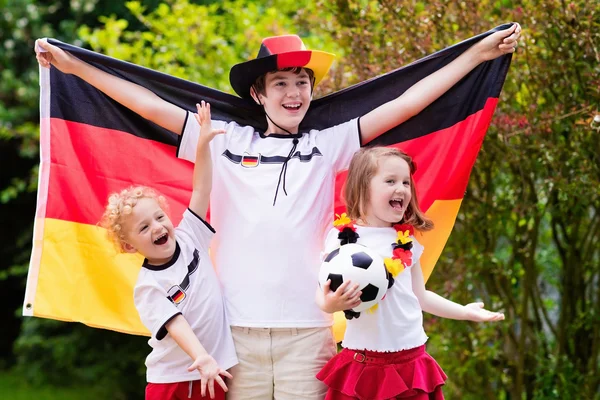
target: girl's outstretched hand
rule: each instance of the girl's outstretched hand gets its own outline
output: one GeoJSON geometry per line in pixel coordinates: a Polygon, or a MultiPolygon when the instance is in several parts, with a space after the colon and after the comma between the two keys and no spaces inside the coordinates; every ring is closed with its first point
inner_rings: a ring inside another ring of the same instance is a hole
{"type": "Polygon", "coordinates": [[[477,322],[488,322],[504,320],[505,318],[504,314],[499,312],[494,312],[484,309],[484,302],[478,302],[465,305],[466,318],[464,319],[477,322]]]}

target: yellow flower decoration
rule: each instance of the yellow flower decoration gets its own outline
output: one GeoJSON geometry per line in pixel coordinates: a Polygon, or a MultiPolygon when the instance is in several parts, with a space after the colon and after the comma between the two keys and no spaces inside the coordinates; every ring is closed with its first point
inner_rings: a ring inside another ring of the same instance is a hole
{"type": "Polygon", "coordinates": [[[368,311],[366,312],[371,314],[375,312],[378,308],[378,303],[377,303],[371,307],[367,310],[368,311]]]}
{"type": "Polygon", "coordinates": [[[350,224],[352,221],[347,215],[346,213],[342,213],[341,215],[335,214],[336,218],[333,224],[334,226],[335,227],[350,224]]]}
{"type": "Polygon", "coordinates": [[[399,273],[403,272],[405,268],[401,260],[399,259],[385,258],[384,261],[386,268],[391,274],[395,278],[399,273]]]}
{"type": "Polygon", "coordinates": [[[405,232],[399,231],[397,233],[397,239],[399,243],[404,244],[412,242],[412,238],[410,238],[410,235],[409,230],[403,231],[405,232]]]}

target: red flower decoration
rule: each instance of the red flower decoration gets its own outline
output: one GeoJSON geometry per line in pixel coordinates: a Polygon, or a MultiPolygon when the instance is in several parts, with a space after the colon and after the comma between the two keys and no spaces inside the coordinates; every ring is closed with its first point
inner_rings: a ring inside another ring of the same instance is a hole
{"type": "Polygon", "coordinates": [[[412,225],[408,224],[396,224],[395,226],[394,224],[394,229],[398,232],[404,232],[408,231],[410,236],[414,235],[414,228],[412,225]]]}
{"type": "Polygon", "coordinates": [[[356,232],[356,226],[352,223],[347,223],[349,224],[339,225],[334,227],[339,230],[341,233],[344,229],[348,228],[352,230],[354,232],[356,232]]]}
{"type": "Polygon", "coordinates": [[[395,259],[400,259],[402,263],[403,263],[405,267],[409,267],[412,263],[412,252],[408,250],[405,250],[401,248],[397,248],[393,250],[393,254],[392,258],[395,259]]]}

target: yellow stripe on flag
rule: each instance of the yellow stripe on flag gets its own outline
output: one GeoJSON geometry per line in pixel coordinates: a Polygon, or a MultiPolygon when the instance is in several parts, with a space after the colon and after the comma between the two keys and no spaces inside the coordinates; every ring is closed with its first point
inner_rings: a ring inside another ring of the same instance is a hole
{"type": "Polygon", "coordinates": [[[427,232],[417,232],[415,238],[423,245],[425,250],[420,260],[422,271],[426,283],[433,270],[437,261],[440,256],[453,228],[462,200],[461,198],[456,200],[437,200],[427,210],[426,215],[434,221],[434,230],[427,232]]]}
{"type": "Polygon", "coordinates": [[[36,290],[32,307],[34,316],[84,323],[89,326],[105,328],[131,334],[150,335],[140,320],[133,301],[133,289],[144,258],[138,254],[118,254],[106,237],[106,230],[96,226],[47,218],[44,222],[43,247],[36,290]]]}
{"type": "MultiPolygon", "coordinates": [[[[99,327],[132,334],[148,335],[148,332],[142,324],[133,303],[133,289],[143,259],[140,255],[118,254],[112,245],[106,238],[104,229],[95,226],[53,219],[45,219],[44,224],[43,248],[32,310],[35,316],[83,323],[90,326],[99,327]]],[[[434,220],[435,230],[425,233],[417,233],[417,240],[426,247],[421,262],[425,281],[429,278],[451,231],[462,200],[438,200],[432,204],[426,214],[434,220]]],[[[337,341],[342,341],[345,328],[345,321],[343,313],[335,313],[334,332],[337,341]]]]}
{"type": "MultiPolygon", "coordinates": [[[[462,199],[456,200],[437,200],[431,206],[425,214],[434,221],[434,230],[424,233],[416,232],[415,237],[425,248],[420,260],[422,270],[425,281],[429,278],[452,230],[457,215],[462,201],[462,199]]],[[[342,341],[344,336],[346,325],[346,320],[343,312],[338,312],[334,314],[334,320],[333,331],[336,342],[342,341]]]]}

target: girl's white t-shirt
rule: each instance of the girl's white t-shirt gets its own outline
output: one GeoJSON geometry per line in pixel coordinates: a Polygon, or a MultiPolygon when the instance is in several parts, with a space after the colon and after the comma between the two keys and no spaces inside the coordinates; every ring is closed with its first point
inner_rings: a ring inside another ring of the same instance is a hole
{"type": "MultiPolygon", "coordinates": [[[[345,335],[342,346],[349,349],[388,352],[400,351],[415,348],[425,344],[428,338],[423,329],[422,309],[412,289],[412,281],[411,277],[412,267],[420,258],[425,248],[412,236],[413,241],[412,256],[413,264],[396,276],[394,284],[388,291],[384,299],[378,303],[378,308],[373,312],[362,311],[359,318],[348,320],[345,335]]],[[[359,236],[357,243],[365,246],[377,252],[384,258],[392,256],[393,245],[397,239],[397,234],[395,229],[391,227],[372,227],[356,226],[356,231],[359,236]]],[[[341,246],[338,236],[339,231],[334,228],[328,233],[325,244],[325,254],[341,246]]]]}

